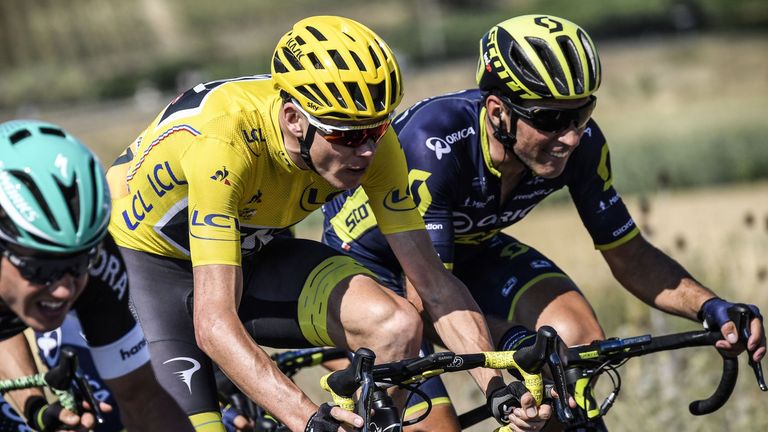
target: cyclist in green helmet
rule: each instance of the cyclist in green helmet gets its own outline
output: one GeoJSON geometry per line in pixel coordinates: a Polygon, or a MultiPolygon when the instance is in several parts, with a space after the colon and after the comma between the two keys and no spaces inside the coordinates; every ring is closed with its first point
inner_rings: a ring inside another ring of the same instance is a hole
{"type": "MultiPolygon", "coordinates": [[[[76,139],[56,125],[39,121],[11,121],[0,124],[0,266],[0,378],[14,378],[37,373],[29,347],[22,331],[28,327],[38,331],[50,331],[60,326],[70,310],[74,310],[81,322],[96,368],[112,391],[121,408],[124,424],[133,430],[190,430],[191,426],[181,410],[157,382],[152,371],[143,334],[130,312],[128,304],[128,284],[123,261],[107,230],[110,212],[110,197],[103,169],[95,155],[76,139]]],[[[8,392],[9,398],[22,409],[29,426],[36,430],[57,430],[63,428],[87,429],[93,426],[94,418],[89,412],[79,416],[54,403],[49,405],[39,389],[8,392]]]]}

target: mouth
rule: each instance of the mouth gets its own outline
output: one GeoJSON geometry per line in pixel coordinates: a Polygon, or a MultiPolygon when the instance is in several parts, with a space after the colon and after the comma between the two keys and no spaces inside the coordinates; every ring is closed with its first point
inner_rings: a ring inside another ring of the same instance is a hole
{"type": "Polygon", "coordinates": [[[42,315],[48,319],[57,319],[67,313],[67,301],[42,300],[36,301],[36,304],[38,309],[42,315]]]}
{"type": "Polygon", "coordinates": [[[570,153],[570,151],[566,150],[558,152],[553,150],[551,150],[546,152],[546,154],[554,158],[559,159],[564,159],[568,157],[570,153]]]}

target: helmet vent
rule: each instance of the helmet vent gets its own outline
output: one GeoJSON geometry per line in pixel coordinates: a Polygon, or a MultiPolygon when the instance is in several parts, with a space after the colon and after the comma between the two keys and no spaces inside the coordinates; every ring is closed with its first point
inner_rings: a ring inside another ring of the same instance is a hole
{"type": "Polygon", "coordinates": [[[346,62],[341,55],[337,50],[329,50],[328,52],[337,67],[341,70],[349,70],[349,67],[346,62]]]}
{"type": "Polygon", "coordinates": [[[66,138],[65,134],[62,130],[54,128],[46,127],[40,127],[40,132],[44,134],[57,136],[62,138],[66,138]]]}
{"type": "Polygon", "coordinates": [[[18,238],[20,234],[15,224],[7,214],[4,209],[0,206],[0,230],[1,234],[0,237],[12,239],[18,238]]]}
{"type": "Polygon", "coordinates": [[[311,26],[307,26],[306,29],[309,32],[319,41],[327,41],[327,39],[320,31],[315,28],[311,26]]]}
{"type": "Polygon", "coordinates": [[[299,61],[295,56],[290,50],[286,48],[282,48],[283,55],[287,59],[291,66],[294,70],[304,70],[304,68],[299,61]]]}
{"type": "Polygon", "coordinates": [[[34,180],[25,172],[18,170],[12,170],[8,172],[15,177],[28,189],[41,209],[42,209],[51,226],[56,230],[60,230],[58,224],[53,215],[51,210],[34,180]]]}
{"type": "Polygon", "coordinates": [[[374,62],[374,68],[377,69],[381,66],[381,63],[373,48],[374,47],[369,46],[368,49],[369,49],[369,53],[374,62]]]}
{"type": "Polygon", "coordinates": [[[588,38],[585,32],[580,29],[577,34],[583,46],[587,58],[588,86],[589,86],[588,90],[591,92],[595,90],[599,84],[597,77],[600,75],[600,66],[598,57],[591,42],[588,38]]]}
{"type": "MultiPolygon", "coordinates": [[[[89,162],[89,170],[91,185],[91,189],[95,194],[99,193],[98,187],[98,183],[97,179],[101,174],[97,168],[95,159],[91,158],[89,162]]],[[[97,205],[90,205],[90,211],[88,227],[92,227],[96,222],[98,207],[97,205]]]]}
{"type": "Polygon", "coordinates": [[[18,131],[10,136],[9,138],[12,144],[16,144],[22,140],[32,135],[30,131],[26,129],[25,129],[18,131]]]}
{"type": "Polygon", "coordinates": [[[80,197],[76,175],[76,173],[71,185],[69,186],[64,185],[56,176],[54,178],[63,196],[72,220],[75,227],[79,226],[80,218],[80,197]]]}
{"type": "Polygon", "coordinates": [[[544,65],[545,69],[551,77],[557,91],[561,94],[568,94],[568,88],[567,81],[565,74],[560,65],[555,54],[547,43],[547,42],[541,39],[532,37],[525,38],[534,49],[537,55],[544,65]]]}
{"type": "Polygon", "coordinates": [[[275,72],[280,73],[284,73],[288,72],[288,70],[279,58],[279,57],[276,53],[273,59],[273,65],[275,72]]]}
{"type": "Polygon", "coordinates": [[[318,105],[327,106],[329,105],[328,101],[324,98],[322,94],[316,84],[310,84],[306,86],[296,87],[299,92],[308,99],[318,105]]]}
{"type": "Polygon", "coordinates": [[[377,111],[381,111],[385,109],[386,103],[386,91],[385,84],[383,81],[378,84],[369,84],[368,86],[374,105],[374,109],[377,111]]]}
{"type": "Polygon", "coordinates": [[[518,44],[514,42],[511,43],[509,56],[512,61],[509,67],[512,71],[514,76],[523,77],[523,84],[535,93],[547,96],[551,95],[549,90],[536,70],[530,62],[529,58],[518,44]]]}
{"type": "Polygon", "coordinates": [[[351,51],[350,52],[350,53],[358,69],[362,71],[366,71],[366,68],[364,64],[360,58],[355,52],[351,51]]]}
{"type": "Polygon", "coordinates": [[[357,83],[353,82],[347,82],[345,84],[349,93],[352,97],[356,107],[360,110],[366,110],[367,108],[364,96],[360,87],[357,83]]]}
{"type": "Polygon", "coordinates": [[[390,81],[393,85],[391,86],[390,91],[391,89],[390,100],[390,105],[394,105],[396,101],[398,96],[398,92],[399,88],[394,83],[397,83],[396,74],[393,70],[390,74],[390,81]]]}
{"type": "Polygon", "coordinates": [[[315,69],[324,69],[324,67],[315,54],[316,53],[309,53],[308,56],[315,69]]]}
{"type": "Polygon", "coordinates": [[[347,108],[348,107],[346,102],[343,97],[339,91],[337,86],[333,83],[328,83],[327,86],[335,98],[343,108],[347,108]]]}
{"type": "Polygon", "coordinates": [[[301,37],[297,35],[294,39],[300,45],[305,45],[306,43],[301,37]]]}
{"type": "MultiPolygon", "coordinates": [[[[376,41],[379,46],[381,50],[385,60],[389,60],[389,57],[387,53],[388,51],[382,41],[378,40],[376,40],[376,41]]],[[[377,56],[373,56],[374,58],[377,56]]]]}
{"type": "Polygon", "coordinates": [[[571,76],[574,80],[574,92],[577,94],[584,94],[584,77],[583,70],[578,52],[571,38],[565,36],[557,37],[557,41],[560,48],[565,55],[571,76]]]}

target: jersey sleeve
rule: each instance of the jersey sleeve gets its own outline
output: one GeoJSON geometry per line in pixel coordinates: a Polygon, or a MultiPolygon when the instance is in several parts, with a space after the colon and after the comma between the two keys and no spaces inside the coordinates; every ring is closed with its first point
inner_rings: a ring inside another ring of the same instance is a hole
{"type": "Polygon", "coordinates": [[[585,137],[578,153],[574,153],[575,159],[568,163],[577,168],[571,174],[568,187],[579,214],[595,245],[597,250],[608,250],[625,243],[639,234],[639,230],[618,193],[613,186],[613,174],[611,168],[609,147],[602,133],[595,123],[591,122],[585,131],[585,137]]]}
{"type": "Polygon", "coordinates": [[[362,186],[369,199],[369,203],[378,223],[379,228],[384,235],[389,234],[420,229],[424,229],[424,223],[411,194],[408,183],[408,177],[406,161],[402,148],[394,131],[390,128],[380,142],[370,169],[363,179],[362,186]]]}
{"type": "Polygon", "coordinates": [[[129,287],[126,267],[119,250],[109,234],[102,244],[98,257],[89,270],[89,277],[85,288],[75,304],[74,309],[81,324],[83,333],[95,365],[102,379],[112,379],[129,373],[149,361],[149,354],[143,332],[131,313],[129,306],[129,287]]]}
{"type": "Polygon", "coordinates": [[[427,129],[411,126],[400,131],[400,139],[409,143],[407,147],[407,158],[409,162],[409,179],[411,192],[424,220],[425,226],[435,248],[443,263],[448,267],[452,267],[454,252],[453,210],[455,207],[456,183],[460,177],[458,172],[459,166],[455,152],[439,155],[421,143],[427,143],[431,135],[427,129]]]}
{"type": "Polygon", "coordinates": [[[188,209],[190,253],[193,266],[215,264],[241,265],[240,232],[238,209],[249,168],[248,162],[231,143],[214,137],[204,135],[198,138],[199,142],[189,148],[182,158],[181,163],[188,182],[188,209]]]}

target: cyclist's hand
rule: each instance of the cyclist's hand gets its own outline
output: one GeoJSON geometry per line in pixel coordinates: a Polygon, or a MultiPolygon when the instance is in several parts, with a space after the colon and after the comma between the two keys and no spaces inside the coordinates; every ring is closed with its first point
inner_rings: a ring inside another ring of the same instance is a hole
{"type": "MultiPolygon", "coordinates": [[[[343,409],[337,406],[333,406],[327,403],[323,403],[318,409],[316,413],[311,416],[305,428],[305,432],[337,432],[344,425],[351,425],[358,428],[363,427],[363,419],[358,415],[352,412],[343,409]]],[[[348,430],[345,428],[342,430],[348,430]]]]}
{"type": "MultiPolygon", "coordinates": [[[[32,397],[25,408],[25,416],[29,425],[33,430],[42,431],[69,431],[73,430],[86,432],[94,427],[96,421],[95,417],[91,412],[85,411],[80,415],[62,407],[58,401],[51,404],[47,404],[44,398],[40,397],[32,397]]],[[[112,406],[103,402],[99,402],[99,408],[104,412],[111,412],[112,406]]],[[[91,408],[87,403],[83,403],[83,407],[86,411],[91,408]]]]}
{"type": "MultiPolygon", "coordinates": [[[[717,342],[715,346],[720,349],[730,352],[736,355],[744,350],[744,345],[739,344],[739,340],[738,329],[728,315],[728,311],[734,304],[719,298],[713,298],[708,300],[703,304],[699,313],[702,320],[707,328],[713,328],[715,326],[720,329],[725,339],[717,342]]],[[[762,316],[757,306],[748,304],[747,306],[752,312],[754,316],[749,324],[750,335],[746,345],[747,350],[751,353],[754,361],[758,362],[766,355],[766,342],[762,316]]]]}
{"type": "Polygon", "coordinates": [[[227,405],[222,412],[222,421],[227,429],[228,430],[234,430],[238,432],[248,432],[256,430],[256,425],[253,419],[245,415],[231,405],[227,405]]]}

